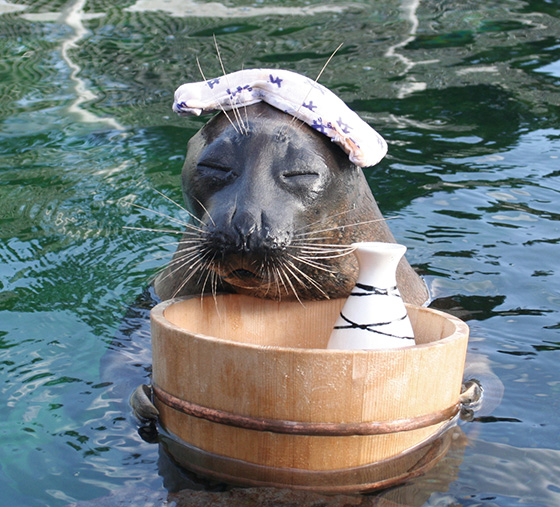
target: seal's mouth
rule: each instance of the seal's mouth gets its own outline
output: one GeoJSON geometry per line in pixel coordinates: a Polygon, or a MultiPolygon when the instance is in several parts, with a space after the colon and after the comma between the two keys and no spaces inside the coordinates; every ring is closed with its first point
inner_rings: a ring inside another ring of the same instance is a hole
{"type": "Polygon", "coordinates": [[[244,268],[238,268],[231,271],[221,278],[225,281],[231,285],[241,288],[248,289],[257,289],[262,287],[264,282],[262,277],[256,273],[248,269],[244,268]]]}
{"type": "Polygon", "coordinates": [[[223,259],[223,261],[216,265],[219,273],[223,279],[229,280],[238,280],[249,281],[262,280],[262,266],[258,259],[256,259],[249,255],[233,254],[235,255],[230,255],[223,259]]]}
{"type": "Polygon", "coordinates": [[[260,287],[263,283],[263,276],[257,263],[252,259],[250,259],[246,256],[236,256],[228,259],[228,263],[223,266],[221,274],[223,280],[230,284],[240,287],[249,288],[260,287]]]}
{"type": "Polygon", "coordinates": [[[226,278],[236,278],[244,280],[251,279],[260,279],[260,277],[255,273],[251,271],[246,269],[240,268],[241,269],[236,269],[230,272],[226,278]]]}

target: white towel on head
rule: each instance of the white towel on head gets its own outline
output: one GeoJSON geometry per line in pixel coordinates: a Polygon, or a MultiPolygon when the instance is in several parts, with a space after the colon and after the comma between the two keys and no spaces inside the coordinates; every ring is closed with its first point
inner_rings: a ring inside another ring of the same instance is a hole
{"type": "Polygon", "coordinates": [[[361,167],[374,166],[387,154],[387,145],[384,139],[331,91],[311,79],[290,71],[274,69],[246,69],[202,82],[184,84],[175,91],[173,110],[180,115],[199,115],[203,113],[224,110],[231,110],[263,101],[299,119],[330,138],[346,152],[353,163],[361,167]]]}

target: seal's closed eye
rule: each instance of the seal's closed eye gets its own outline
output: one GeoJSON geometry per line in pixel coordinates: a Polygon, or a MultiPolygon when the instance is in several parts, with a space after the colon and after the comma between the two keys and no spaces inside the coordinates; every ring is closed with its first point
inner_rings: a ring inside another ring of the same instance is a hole
{"type": "Polygon", "coordinates": [[[233,171],[231,167],[213,162],[203,161],[201,161],[197,166],[197,167],[199,171],[208,170],[213,170],[221,172],[228,173],[233,171]]]}
{"type": "Polygon", "coordinates": [[[316,178],[320,178],[320,173],[316,171],[308,170],[287,170],[282,173],[281,176],[286,179],[298,179],[302,181],[302,182],[309,181],[316,178]]]}
{"type": "Polygon", "coordinates": [[[214,189],[226,186],[234,181],[238,175],[236,171],[229,166],[209,161],[202,161],[196,167],[198,180],[199,178],[202,184],[214,189]]]}
{"type": "Polygon", "coordinates": [[[198,172],[202,174],[208,173],[212,174],[213,173],[221,173],[225,175],[231,174],[235,174],[235,171],[230,167],[226,165],[218,164],[213,162],[201,161],[197,166],[198,172]]]}
{"type": "Polygon", "coordinates": [[[316,198],[325,186],[325,175],[320,171],[309,169],[291,169],[280,172],[280,178],[286,188],[290,191],[300,195],[302,198],[307,195],[307,198],[316,198]]]}

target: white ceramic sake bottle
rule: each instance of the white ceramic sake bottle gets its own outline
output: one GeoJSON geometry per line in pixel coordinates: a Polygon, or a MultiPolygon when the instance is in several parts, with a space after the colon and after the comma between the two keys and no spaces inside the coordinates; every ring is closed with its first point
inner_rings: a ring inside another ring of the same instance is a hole
{"type": "Polygon", "coordinates": [[[359,268],[358,279],[355,286],[343,307],[332,332],[327,348],[334,349],[373,349],[406,347],[415,345],[413,330],[403,301],[396,285],[396,268],[406,250],[405,246],[393,243],[373,242],[365,242],[352,244],[355,249],[354,253],[358,260],[359,268]]]}

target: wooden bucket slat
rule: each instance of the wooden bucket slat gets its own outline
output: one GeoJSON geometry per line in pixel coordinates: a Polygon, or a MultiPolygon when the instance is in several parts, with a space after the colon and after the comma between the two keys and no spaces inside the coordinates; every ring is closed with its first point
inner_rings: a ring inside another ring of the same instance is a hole
{"type": "Polygon", "coordinates": [[[281,466],[312,470],[325,470],[359,466],[392,457],[432,437],[445,425],[445,417],[436,418],[458,404],[469,328],[458,319],[430,309],[409,306],[408,310],[419,345],[402,349],[360,351],[326,350],[326,345],[343,300],[304,303],[280,303],[236,295],[225,295],[216,297],[194,298],[162,303],[152,310],[153,383],[172,397],[217,414],[229,414],[242,421],[261,420],[273,425],[291,422],[300,423],[303,434],[294,435],[227,425],[182,413],[155,399],[163,426],[179,438],[202,450],[264,466],[281,466]],[[310,428],[365,428],[369,425],[394,426],[395,432],[375,435],[323,436],[304,433],[310,428]],[[421,421],[432,417],[433,425],[404,431],[395,421],[421,421]]]}

